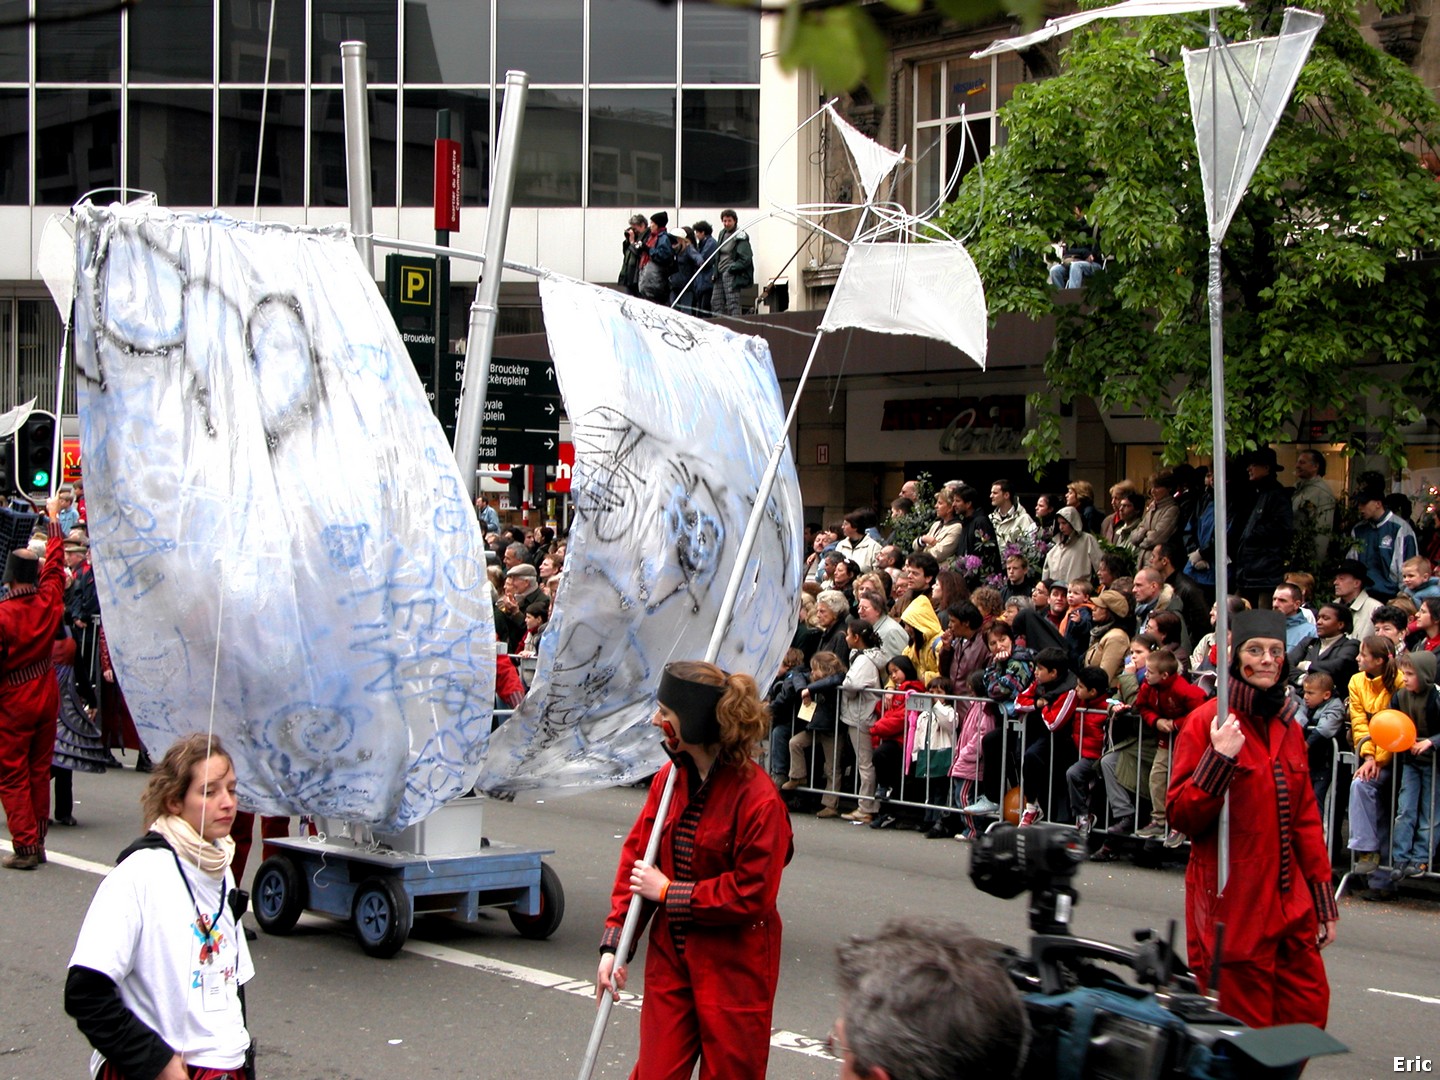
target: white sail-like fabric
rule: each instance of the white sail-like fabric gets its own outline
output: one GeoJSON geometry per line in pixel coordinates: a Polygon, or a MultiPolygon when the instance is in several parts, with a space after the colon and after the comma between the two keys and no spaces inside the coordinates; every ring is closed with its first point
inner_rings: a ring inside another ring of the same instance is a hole
{"type": "Polygon", "coordinates": [[[313,813],[390,830],[402,829],[474,785],[491,724],[495,668],[492,605],[479,528],[456,465],[390,315],[347,235],[160,210],[78,208],[76,360],[92,554],[111,657],[140,733],[154,756],[183,734],[214,729],[234,757],[244,805],[267,814],[313,813]]]}
{"type": "MultiPolygon", "coordinates": [[[[573,428],[572,497],[576,512],[554,614],[541,640],[534,682],[521,708],[493,734],[480,784],[485,790],[572,791],[645,777],[665,760],[657,731],[650,725],[661,668],[670,661],[704,656],[771,449],[785,436],[780,394],[766,342],[611,290],[562,279],[541,279],[541,295],[550,350],[573,428]]],[[[716,663],[728,671],[752,674],[763,688],[773,676],[793,636],[800,579],[800,499],[793,458],[785,453],[716,663]]]]}
{"type": "Polygon", "coordinates": [[[1286,8],[1279,36],[1213,46],[1197,50],[1182,50],[1206,203],[1210,241],[1221,241],[1288,102],[1314,42],[1324,22],[1324,16],[1300,9],[1286,8]]]}
{"type": "Polygon", "coordinates": [[[861,132],[843,118],[833,104],[826,104],[830,119],[840,133],[850,153],[865,192],[867,204],[878,199],[882,183],[904,160],[904,150],[897,152],[882,146],[861,132]]]}
{"type": "Polygon", "coordinates": [[[958,240],[928,243],[852,243],[819,329],[826,332],[851,326],[886,333],[923,336],[949,342],[984,368],[986,359],[988,323],[983,285],[972,258],[958,240]]]}
{"type": "Polygon", "coordinates": [[[980,51],[971,54],[973,58],[982,58],[1008,51],[1021,51],[1100,19],[1183,14],[1227,8],[1239,8],[1244,6],[1241,0],[1125,0],[1121,3],[1104,8],[1092,9],[1050,19],[1042,28],[1031,33],[997,41],[980,51]]]}

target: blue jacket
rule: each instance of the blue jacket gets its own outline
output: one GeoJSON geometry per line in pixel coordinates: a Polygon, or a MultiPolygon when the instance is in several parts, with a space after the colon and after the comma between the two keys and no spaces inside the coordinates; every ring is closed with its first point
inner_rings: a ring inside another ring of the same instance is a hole
{"type": "Polygon", "coordinates": [[[1363,520],[1353,527],[1352,536],[1355,542],[1349,556],[1363,562],[1370,574],[1372,583],[1371,594],[1389,598],[1398,594],[1401,588],[1403,562],[1417,555],[1418,551],[1416,536],[1412,528],[1390,511],[1378,522],[1363,520]]]}
{"type": "Polygon", "coordinates": [[[1440,577],[1431,577],[1426,583],[1416,590],[1402,590],[1405,594],[1418,603],[1428,598],[1440,598],[1440,577]]]}
{"type": "Polygon", "coordinates": [[[693,248],[702,263],[702,268],[693,288],[697,296],[713,289],[713,280],[716,267],[715,261],[712,257],[718,245],[714,235],[709,235],[702,241],[698,241],[693,248]]]}

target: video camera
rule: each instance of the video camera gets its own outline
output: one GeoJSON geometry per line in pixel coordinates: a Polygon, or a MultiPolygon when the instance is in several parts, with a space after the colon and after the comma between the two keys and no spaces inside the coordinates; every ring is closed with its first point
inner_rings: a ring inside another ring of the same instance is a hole
{"type": "Polygon", "coordinates": [[[1000,823],[975,840],[970,877],[979,890],[1006,900],[1030,891],[1031,948],[1028,956],[1002,945],[997,957],[1024,998],[1034,1034],[1022,1078],[1028,1080],[1282,1080],[1298,1076],[1309,1058],[1348,1049],[1319,1028],[1302,1024],[1255,1030],[1219,1011],[1174,952],[1175,921],[1164,940],[1151,929],[1136,931],[1134,948],[1071,936],[1068,926],[1078,897],[1071,881],[1087,854],[1084,838],[1073,828],[1046,823],[1020,828],[1000,823]]]}

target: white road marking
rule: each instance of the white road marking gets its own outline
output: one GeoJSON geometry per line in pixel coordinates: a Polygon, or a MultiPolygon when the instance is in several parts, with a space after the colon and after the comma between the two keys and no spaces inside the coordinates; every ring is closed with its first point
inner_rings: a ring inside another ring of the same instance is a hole
{"type": "MultiPolygon", "coordinates": [[[[438,944],[407,939],[403,951],[434,960],[593,1000],[597,991],[594,983],[438,944]]],[[[785,1030],[773,1030],[771,1038],[771,1047],[825,1060],[836,1060],[825,1050],[825,1040],[785,1030]]],[[[74,857],[47,849],[47,862],[99,876],[107,874],[113,866],[74,857]]],[[[643,1001],[643,995],[622,991],[616,1006],[638,1011],[643,1001]]],[[[301,921],[314,925],[334,924],[337,920],[306,914],[301,921]]],[[[0,850],[13,851],[11,843],[0,839],[0,850]]],[[[1440,1004],[1440,999],[1418,998],[1423,1001],[1440,1004]]],[[[1403,997],[1417,997],[1409,994],[1396,994],[1403,997]]],[[[1373,990],[1382,994],[1396,992],[1373,990]]]]}
{"type": "Polygon", "coordinates": [[[1420,995],[1409,993],[1373,988],[1367,988],[1367,992],[1382,994],[1417,1001],[1423,1003],[1440,1005],[1440,998],[1420,995]]]}

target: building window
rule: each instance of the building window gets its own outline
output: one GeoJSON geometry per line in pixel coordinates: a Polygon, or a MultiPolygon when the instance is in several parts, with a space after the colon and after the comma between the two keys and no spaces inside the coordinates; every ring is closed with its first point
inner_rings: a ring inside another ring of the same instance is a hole
{"type": "Polygon", "coordinates": [[[83,194],[96,189],[117,187],[120,183],[120,95],[118,91],[100,90],[39,90],[36,94],[36,139],[35,186],[37,203],[70,206],[83,194]]]}
{"type": "Polygon", "coordinates": [[[305,203],[304,168],[306,146],[304,120],[305,91],[298,89],[284,90],[271,88],[267,97],[261,88],[219,90],[218,205],[251,206],[257,204],[263,206],[297,206],[305,203]],[[266,109],[263,155],[260,144],[260,122],[262,106],[266,109]],[[257,171],[257,157],[262,163],[257,171]]]}
{"type": "Polygon", "coordinates": [[[128,63],[130,81],[135,82],[212,82],[213,12],[212,3],[193,0],[145,0],[131,9],[128,21],[129,35],[128,63]]]}
{"type": "Polygon", "coordinates": [[[268,44],[270,55],[270,79],[272,83],[305,83],[305,5],[281,0],[274,12],[273,36],[271,30],[271,4],[266,0],[220,0],[220,77],[222,82],[266,82],[265,59],[268,44]]]}
{"type": "Polygon", "coordinates": [[[496,12],[496,79],[503,80],[506,70],[522,70],[528,73],[532,84],[560,83],[579,84],[583,81],[584,0],[512,0],[499,5],[496,12]]]}
{"type": "Polygon", "coordinates": [[[29,77],[29,35],[26,26],[28,15],[28,0],[0,0],[0,82],[27,82],[29,77]]]}
{"type": "Polygon", "coordinates": [[[590,83],[675,83],[677,64],[676,50],[677,16],[674,6],[659,5],[652,0],[605,0],[603,7],[593,6],[590,26],[590,60],[589,79],[590,83]]]}
{"type": "Polygon", "coordinates": [[[689,205],[752,206],[758,205],[759,161],[758,111],[759,91],[755,89],[687,89],[683,93],[681,144],[682,175],[681,202],[689,205]]]}
{"type": "Polygon", "coordinates": [[[517,207],[758,204],[759,12],[696,0],[513,0],[273,0],[231,0],[153,0],[116,6],[91,0],[0,0],[0,205],[67,205],[85,191],[128,183],[177,206],[337,206],[346,200],[341,42],[361,39],[367,47],[374,205],[420,207],[432,201],[434,112],[452,109],[454,136],[464,145],[463,204],[485,205],[504,71],[523,68],[532,80],[515,199],[517,207]]]}
{"type": "Polygon", "coordinates": [[[340,45],[348,40],[366,42],[367,76],[369,84],[392,84],[397,81],[398,53],[398,23],[397,6],[394,0],[312,0],[312,82],[319,84],[342,84],[343,75],[340,45]]]}
{"type": "Polygon", "coordinates": [[[434,144],[437,111],[443,108],[451,110],[451,136],[462,144],[462,206],[480,206],[488,203],[490,151],[489,89],[419,90],[406,89],[403,120],[402,197],[404,206],[422,207],[433,206],[434,144]]]}
{"type": "Polygon", "coordinates": [[[43,82],[87,82],[116,83],[120,81],[121,12],[112,8],[101,14],[92,14],[95,10],[94,0],[37,0],[37,15],[46,18],[36,25],[37,78],[43,82]]]}
{"type": "Polygon", "coordinates": [[[28,119],[28,92],[23,90],[0,90],[0,205],[26,205],[28,201],[29,174],[28,119]]]}
{"type": "Polygon", "coordinates": [[[914,63],[912,72],[913,132],[911,147],[916,163],[913,172],[912,206],[917,213],[935,212],[941,202],[954,198],[955,185],[1005,139],[997,114],[998,108],[1008,102],[1023,74],[1023,65],[1013,53],[981,60],[954,58],[914,63]]]}
{"type": "Polygon", "coordinates": [[[590,161],[589,206],[632,206],[644,205],[670,206],[675,204],[675,148],[676,96],[673,90],[592,90],[590,97],[590,161]]]}
{"type": "Polygon", "coordinates": [[[211,181],[212,155],[212,91],[181,90],[134,90],[130,92],[127,119],[127,170],[130,187],[155,192],[160,205],[209,207],[212,203],[211,181]]]}
{"type": "MultiPolygon", "coordinates": [[[[348,206],[343,92],[338,89],[312,92],[310,204],[317,206],[348,206]]],[[[397,110],[395,91],[373,91],[368,92],[368,110],[370,141],[372,201],[373,206],[396,206],[395,150],[397,110]]]]}
{"type": "Polygon", "coordinates": [[[406,0],[404,7],[405,45],[404,79],[411,83],[488,84],[492,81],[490,69],[490,4],[484,0],[406,0]]]}
{"type": "Polygon", "coordinates": [[[521,134],[514,188],[514,205],[572,207],[582,205],[582,92],[574,90],[530,90],[521,134]]]}

